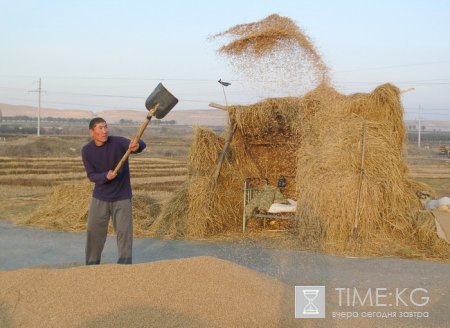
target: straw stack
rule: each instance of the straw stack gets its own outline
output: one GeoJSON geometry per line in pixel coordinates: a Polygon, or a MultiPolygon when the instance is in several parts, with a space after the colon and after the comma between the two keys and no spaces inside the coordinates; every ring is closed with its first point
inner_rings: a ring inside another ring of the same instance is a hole
{"type": "Polygon", "coordinates": [[[298,233],[302,247],[322,250],[334,254],[365,255],[390,255],[440,257],[449,255],[449,247],[437,239],[432,219],[424,217],[419,211],[422,207],[414,192],[430,188],[407,178],[408,169],[401,156],[404,143],[403,109],[400,102],[398,89],[391,85],[382,85],[369,94],[359,94],[346,97],[334,97],[333,101],[324,101],[320,94],[314,103],[314,93],[309,94],[310,103],[321,104],[308,124],[315,133],[305,134],[298,151],[297,174],[298,202],[298,233]]]}
{"type": "Polygon", "coordinates": [[[402,108],[397,87],[388,84],[378,87],[372,93],[344,96],[328,85],[323,84],[303,97],[271,99],[249,106],[235,106],[228,109],[231,121],[235,121],[237,127],[217,183],[211,179],[225,140],[210,130],[198,128],[189,158],[189,178],[172,201],[167,204],[157,221],[158,235],[196,238],[227,232],[240,230],[242,214],[242,184],[244,179],[250,177],[268,178],[271,185],[276,185],[279,175],[288,176],[288,187],[284,191],[285,195],[298,201],[297,230],[300,248],[321,250],[334,254],[359,255],[396,255],[412,257],[444,257],[449,255],[449,247],[438,239],[432,218],[420,212],[421,205],[415,193],[418,189],[431,191],[429,187],[408,179],[408,169],[402,157],[405,136],[402,108]]]}
{"type": "Polygon", "coordinates": [[[162,209],[162,212],[153,225],[150,232],[155,235],[176,238],[199,238],[227,231],[234,231],[238,229],[242,212],[242,196],[241,192],[243,179],[251,171],[255,172],[255,165],[248,161],[245,150],[241,148],[236,151],[235,140],[231,145],[220,171],[219,179],[215,182],[212,176],[216,168],[218,157],[224,146],[223,138],[217,135],[210,129],[197,128],[194,140],[190,150],[188,166],[190,171],[188,179],[162,209]]]}

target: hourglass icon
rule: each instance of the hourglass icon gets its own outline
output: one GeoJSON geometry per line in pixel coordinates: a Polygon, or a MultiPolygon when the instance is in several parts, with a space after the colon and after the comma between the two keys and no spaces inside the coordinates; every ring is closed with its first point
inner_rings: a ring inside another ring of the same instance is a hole
{"type": "Polygon", "coordinates": [[[308,304],[304,307],[303,312],[303,314],[319,314],[319,310],[315,304],[313,302],[317,297],[319,293],[319,290],[304,290],[302,291],[304,296],[308,301],[308,304]]]}

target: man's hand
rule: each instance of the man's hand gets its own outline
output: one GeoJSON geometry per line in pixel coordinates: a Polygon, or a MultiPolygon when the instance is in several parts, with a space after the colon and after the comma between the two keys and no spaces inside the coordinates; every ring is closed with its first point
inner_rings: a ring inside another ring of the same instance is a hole
{"type": "Polygon", "coordinates": [[[112,180],[118,175],[114,173],[113,170],[109,170],[106,177],[108,181],[109,180],[112,180]]]}
{"type": "Polygon", "coordinates": [[[139,148],[139,143],[135,143],[132,141],[131,140],[129,147],[129,148],[132,152],[136,152],[139,148]]]}

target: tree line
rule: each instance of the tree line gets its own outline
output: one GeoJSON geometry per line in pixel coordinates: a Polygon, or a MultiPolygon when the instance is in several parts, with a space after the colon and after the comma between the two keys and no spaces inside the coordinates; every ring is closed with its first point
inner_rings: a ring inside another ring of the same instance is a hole
{"type": "MultiPolygon", "coordinates": [[[[73,118],[51,117],[40,118],[42,122],[63,123],[83,123],[88,124],[92,118],[73,118]]],[[[18,115],[16,116],[0,116],[0,122],[37,122],[37,117],[32,117],[25,115],[18,115]]],[[[156,119],[152,121],[152,124],[159,125],[175,125],[177,121],[173,120],[162,120],[156,119]]],[[[140,124],[141,122],[125,119],[119,120],[119,124],[140,124]]]]}

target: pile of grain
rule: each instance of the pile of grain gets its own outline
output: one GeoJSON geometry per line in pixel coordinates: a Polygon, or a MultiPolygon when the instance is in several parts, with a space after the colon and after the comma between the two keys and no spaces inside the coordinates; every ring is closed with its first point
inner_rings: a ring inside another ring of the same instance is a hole
{"type": "Polygon", "coordinates": [[[10,272],[0,272],[0,285],[7,287],[0,290],[0,327],[186,327],[295,327],[294,310],[294,289],[273,278],[230,262],[209,257],[199,257],[187,259],[163,261],[127,266],[113,264],[53,270],[29,269],[10,272]]]}

